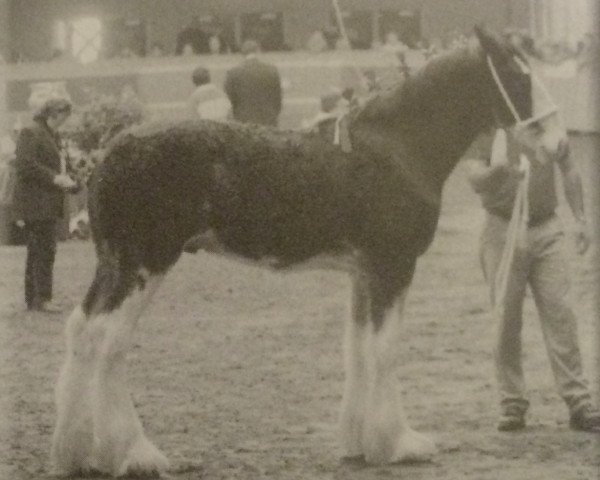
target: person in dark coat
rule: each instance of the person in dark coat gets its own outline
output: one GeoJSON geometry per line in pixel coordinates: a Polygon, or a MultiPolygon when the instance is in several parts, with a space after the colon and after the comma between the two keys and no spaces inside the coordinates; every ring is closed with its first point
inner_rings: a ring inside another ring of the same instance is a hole
{"type": "Polygon", "coordinates": [[[280,76],[276,67],[260,60],[256,56],[259,50],[258,43],[252,40],[247,40],[242,46],[242,52],[245,56],[244,62],[227,72],[224,88],[231,104],[234,119],[240,122],[260,124],[270,126],[277,126],[282,106],[282,93],[280,76]]]}
{"type": "Polygon", "coordinates": [[[17,140],[16,157],[17,183],[15,193],[15,198],[19,216],[25,223],[27,239],[27,254],[25,276],[25,300],[28,309],[49,312],[59,312],[61,307],[52,302],[53,267],[56,249],[56,226],[64,211],[65,192],[76,190],[77,184],[66,174],[66,165],[61,165],[60,142],[57,131],[71,113],[71,105],[68,101],[60,99],[52,99],[45,102],[34,117],[34,125],[22,129],[17,140]]]}
{"type": "Polygon", "coordinates": [[[178,33],[176,40],[176,49],[175,51],[176,55],[182,55],[187,44],[190,46],[194,54],[205,54],[210,53],[209,44],[209,36],[203,28],[202,24],[197,17],[193,17],[189,25],[178,33]]]}

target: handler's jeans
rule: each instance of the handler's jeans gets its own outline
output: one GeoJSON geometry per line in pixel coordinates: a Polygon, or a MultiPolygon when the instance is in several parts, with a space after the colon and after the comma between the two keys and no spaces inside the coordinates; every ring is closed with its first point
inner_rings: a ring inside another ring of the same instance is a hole
{"type": "Polygon", "coordinates": [[[56,250],[56,220],[44,220],[40,221],[26,222],[27,240],[27,254],[25,276],[25,300],[28,307],[32,308],[52,298],[53,268],[56,250]]]}
{"type": "MultiPolygon", "coordinates": [[[[522,309],[527,285],[530,287],[538,312],[546,348],[558,390],[572,412],[590,400],[590,393],[582,372],[582,364],[577,335],[576,319],[567,299],[570,283],[568,267],[564,250],[564,232],[560,220],[555,216],[541,224],[528,228],[526,246],[516,251],[513,269],[509,277],[506,298],[501,318],[496,319],[498,325],[495,352],[495,368],[503,411],[510,405],[518,405],[524,413],[530,404],[525,397],[525,386],[521,358],[522,309]]],[[[494,299],[494,281],[506,238],[508,222],[500,217],[488,214],[481,239],[480,257],[485,278],[490,288],[490,295],[494,299]]]]}

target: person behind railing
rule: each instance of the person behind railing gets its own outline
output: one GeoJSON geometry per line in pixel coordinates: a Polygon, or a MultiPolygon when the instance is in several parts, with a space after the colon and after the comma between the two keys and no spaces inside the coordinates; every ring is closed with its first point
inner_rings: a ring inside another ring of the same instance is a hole
{"type": "Polygon", "coordinates": [[[199,118],[220,121],[225,121],[231,116],[231,105],[224,92],[212,83],[209,70],[203,67],[197,67],[192,74],[192,81],[195,86],[195,90],[190,97],[189,102],[189,108],[192,118],[199,118]]]}
{"type": "Polygon", "coordinates": [[[315,30],[310,36],[306,44],[306,50],[312,53],[320,53],[328,50],[328,43],[324,35],[322,30],[315,30]]]}
{"type": "Polygon", "coordinates": [[[187,44],[191,49],[193,54],[204,54],[209,52],[208,36],[204,29],[201,21],[197,16],[193,16],[189,24],[177,35],[176,42],[176,49],[175,51],[176,55],[182,55],[187,44]]]}

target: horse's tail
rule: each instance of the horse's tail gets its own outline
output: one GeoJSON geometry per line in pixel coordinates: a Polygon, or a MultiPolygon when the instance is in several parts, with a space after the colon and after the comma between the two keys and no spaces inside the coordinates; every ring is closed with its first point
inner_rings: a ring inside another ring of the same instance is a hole
{"type": "Polygon", "coordinates": [[[166,273],[179,257],[187,240],[207,227],[207,213],[204,208],[212,175],[212,169],[206,159],[211,157],[200,143],[198,151],[190,149],[176,150],[186,145],[183,130],[172,133],[170,137],[152,135],[142,138],[132,135],[125,135],[112,142],[105,152],[103,161],[95,169],[88,182],[88,208],[91,232],[98,260],[96,275],[84,301],[84,313],[109,312],[118,307],[137,285],[143,290],[145,279],[166,273]]]}

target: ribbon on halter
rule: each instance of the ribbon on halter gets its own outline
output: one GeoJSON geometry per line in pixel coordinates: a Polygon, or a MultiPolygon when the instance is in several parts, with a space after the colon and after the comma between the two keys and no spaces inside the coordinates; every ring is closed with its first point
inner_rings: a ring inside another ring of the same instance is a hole
{"type": "Polygon", "coordinates": [[[339,145],[344,153],[348,153],[352,151],[352,147],[350,137],[348,126],[348,121],[347,114],[345,113],[337,117],[335,124],[334,136],[333,143],[335,145],[339,145]]]}

